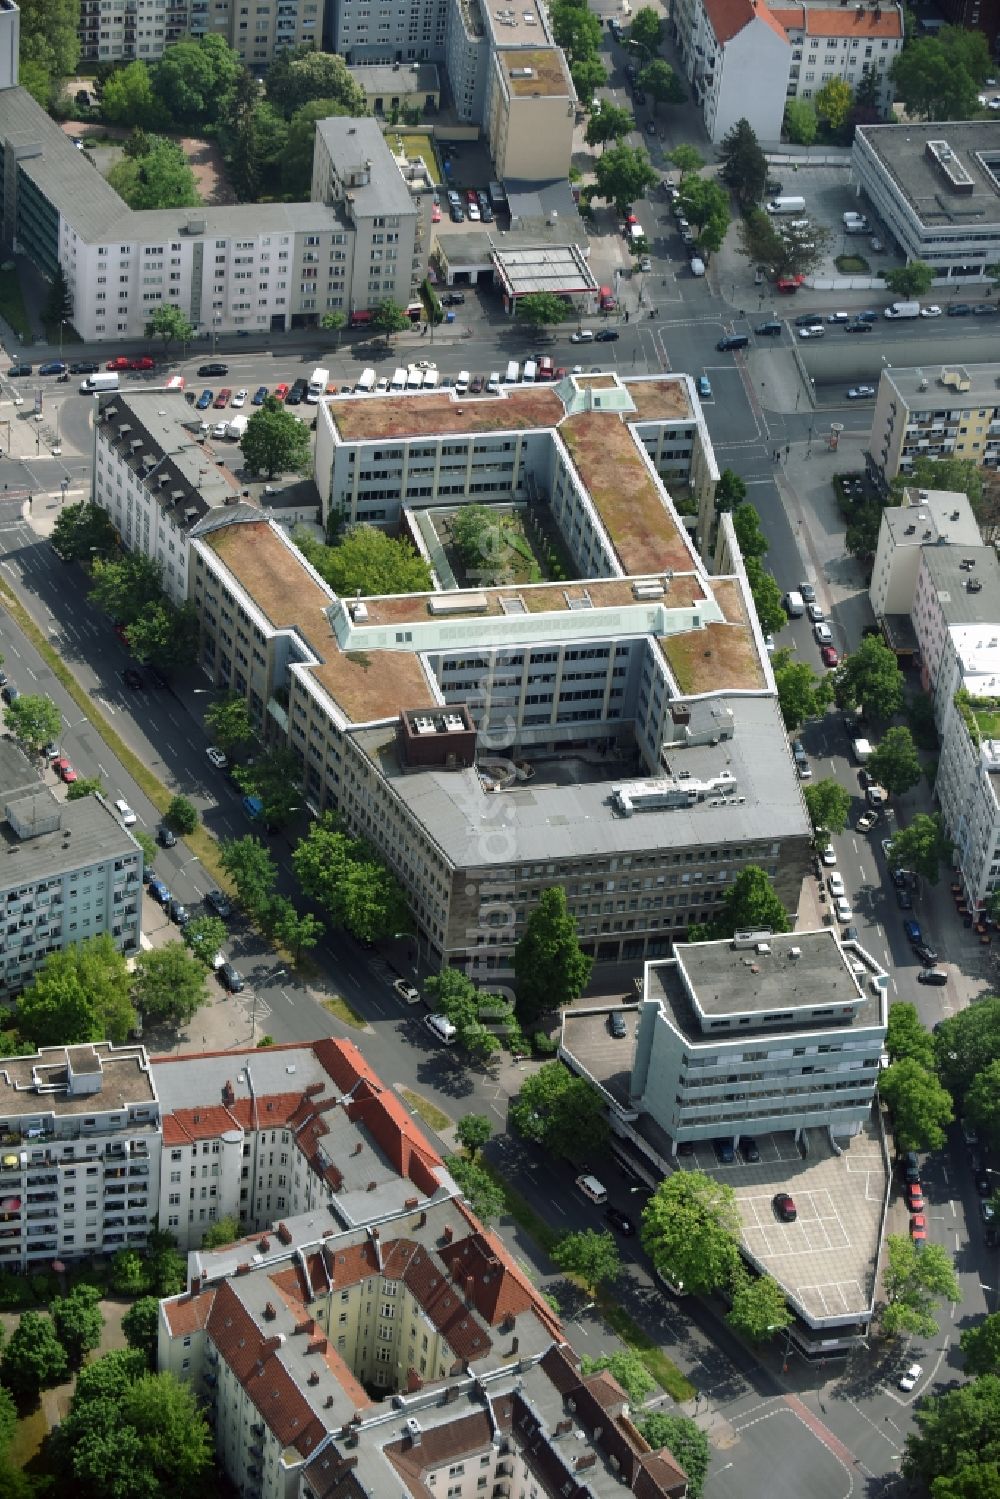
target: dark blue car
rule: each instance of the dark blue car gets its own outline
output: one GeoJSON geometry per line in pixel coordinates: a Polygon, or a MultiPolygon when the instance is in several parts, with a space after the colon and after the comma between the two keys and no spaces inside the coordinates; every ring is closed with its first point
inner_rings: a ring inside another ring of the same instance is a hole
{"type": "Polygon", "coordinates": [[[41,376],[55,375],[59,375],[67,371],[67,366],[64,362],[57,360],[47,362],[41,365],[38,372],[41,376]]]}
{"type": "Polygon", "coordinates": [[[149,881],[148,890],[152,898],[165,907],[171,899],[171,894],[167,886],[159,878],[154,878],[149,881]]]}
{"type": "Polygon", "coordinates": [[[268,393],[268,387],[262,384],[253,395],[251,404],[255,406],[261,406],[264,402],[268,393]]]}
{"type": "Polygon", "coordinates": [[[210,389],[203,390],[196,403],[196,409],[200,410],[204,410],[211,406],[214,398],[213,391],[210,389]]]}
{"type": "Polygon", "coordinates": [[[922,943],[922,933],[919,924],[913,920],[904,920],[903,925],[904,931],[908,941],[914,945],[922,943]]]}

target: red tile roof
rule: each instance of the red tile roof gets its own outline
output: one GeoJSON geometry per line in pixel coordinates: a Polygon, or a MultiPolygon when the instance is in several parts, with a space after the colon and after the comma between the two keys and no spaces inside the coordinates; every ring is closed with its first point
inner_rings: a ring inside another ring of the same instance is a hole
{"type": "Polygon", "coordinates": [[[185,1293],[174,1299],[164,1302],[164,1312],[169,1332],[172,1337],[187,1336],[202,1330],[206,1327],[216,1294],[215,1288],[210,1288],[193,1295],[185,1293]]]}
{"type": "Polygon", "coordinates": [[[471,1294],[476,1309],[492,1327],[508,1318],[532,1310],[555,1337],[559,1336],[561,1324],[549,1305],[512,1259],[498,1237],[485,1230],[465,1204],[455,1204],[470,1223],[469,1236],[442,1247],[439,1252],[456,1282],[464,1288],[471,1280],[471,1294]]]}
{"type": "Polygon", "coordinates": [[[787,35],[763,0],[703,0],[706,13],[715,35],[720,44],[724,44],[736,36],[755,20],[759,20],[769,27],[787,43],[787,35]]]}
{"type": "Polygon", "coordinates": [[[878,14],[870,9],[859,10],[853,4],[845,8],[799,7],[789,8],[772,7],[773,17],[787,30],[804,30],[805,34],[814,37],[832,37],[901,38],[903,34],[902,20],[895,8],[888,6],[881,8],[878,14]]]}

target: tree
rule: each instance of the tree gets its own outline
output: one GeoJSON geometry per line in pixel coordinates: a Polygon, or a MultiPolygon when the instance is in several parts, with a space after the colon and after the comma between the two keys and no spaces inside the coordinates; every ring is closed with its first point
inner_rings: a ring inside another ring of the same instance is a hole
{"type": "Polygon", "coordinates": [[[498,995],[488,995],[480,992],[467,975],[455,968],[446,968],[425,982],[425,993],[437,1012],[445,1016],[456,1028],[458,1044],[484,1059],[500,1050],[499,1030],[508,1028],[512,1018],[511,1006],[498,995]],[[492,1017],[498,1010],[500,1025],[484,1025],[483,1010],[492,1017]]]}
{"type": "Polygon", "coordinates": [[[410,326],[409,319],[404,308],[389,298],[385,298],[375,307],[371,325],[384,336],[387,344],[391,342],[392,336],[403,331],[410,326]]]}
{"type": "Polygon", "coordinates": [[[128,998],[129,976],[125,959],[115,948],[110,934],[105,933],[48,955],[19,999],[16,1013],[19,1033],[37,1046],[73,1044],[107,1038],[119,1044],[125,1040],[137,1020],[128,998]]]}
{"type": "MultiPolygon", "coordinates": [[[[515,299],[515,315],[518,321],[527,324],[534,332],[544,327],[558,325],[565,319],[568,310],[566,302],[557,294],[549,292],[536,292],[515,299]]],[[[463,513],[460,509],[459,516],[463,513]]]]}
{"type": "Polygon", "coordinates": [[[882,1330],[890,1337],[903,1333],[932,1338],[938,1330],[934,1315],[939,1299],[957,1303],[962,1297],[951,1257],[942,1246],[928,1242],[920,1249],[905,1235],[888,1235],[886,1239],[886,1260],[883,1281],[888,1301],[881,1317],[882,1330]]]}
{"type": "Polygon", "coordinates": [[[56,518],[51,535],[52,546],[63,561],[88,560],[95,554],[109,551],[116,543],[116,533],[106,511],[100,507],[89,503],[79,502],[62,507],[56,518]]]}
{"type": "Polygon", "coordinates": [[[224,110],[227,98],[236,85],[241,68],[240,56],[228,46],[221,35],[210,34],[198,39],[181,41],[165,48],[160,60],[154,67],[152,77],[156,95],[179,125],[199,128],[215,122],[224,110]]]}
{"type": "Polygon", "coordinates": [[[145,62],[137,60],[114,72],[101,88],[101,114],[108,124],[132,127],[142,125],[149,129],[161,129],[167,124],[167,115],[161,103],[154,95],[151,75],[145,62]]]}
{"type": "MultiPolygon", "coordinates": [[[[0,1452],[5,1452],[9,1446],[16,1429],[18,1414],[16,1405],[9,1391],[0,1385],[0,1452]]],[[[2,1487],[0,1487],[0,1494],[2,1494],[2,1487]]]]}
{"type": "Polygon", "coordinates": [[[172,797],[165,814],[165,820],[169,826],[182,835],[186,835],[194,832],[198,824],[199,819],[197,810],[189,799],[180,794],[176,794],[172,797]]]}
{"type": "Polygon", "coordinates": [[[740,223],[738,231],[738,250],[750,260],[767,268],[768,273],[777,277],[809,273],[820,263],[826,254],[832,239],[831,233],[812,221],[805,221],[802,227],[794,228],[786,220],[780,233],[771,216],[759,209],[751,209],[740,223]]]}
{"type": "Polygon", "coordinates": [[[910,1059],[927,1071],[933,1070],[935,1063],[934,1040],[922,1023],[915,1005],[907,1002],[893,1002],[889,1008],[885,1048],[892,1062],[910,1059]]]}
{"type": "Polygon", "coordinates": [[[63,728],[62,716],[59,709],[48,696],[41,694],[20,695],[16,700],[5,707],[4,714],[5,724],[15,738],[33,753],[38,754],[46,743],[58,740],[63,728]]]}
{"type": "Polygon", "coordinates": [[[683,83],[671,65],[662,59],[656,58],[648,63],[642,70],[638,80],[640,88],[647,92],[656,104],[680,104],[686,101],[687,93],[683,83]]]}
{"type": "Polygon", "coordinates": [[[145,1357],[149,1368],[155,1367],[158,1340],[159,1322],[159,1300],[152,1296],[145,1296],[135,1301],[123,1315],[121,1326],[129,1348],[142,1353],[145,1357]]]}
{"type": "Polygon", "coordinates": [[[178,1294],[186,1285],[186,1259],[177,1250],[175,1237],[167,1231],[150,1230],[147,1241],[146,1275],[150,1291],[162,1298],[178,1294]]]}
{"type": "Polygon", "coordinates": [[[269,480],[280,472],[299,472],[307,467],[309,460],[309,434],[306,426],[272,396],[268,396],[261,407],[251,416],[240,444],[248,472],[252,474],[264,472],[269,480]]]}
{"type": "Polygon", "coordinates": [[[68,1369],[67,1355],[57,1337],[51,1318],[34,1311],[25,1311],[21,1316],[17,1327],[8,1340],[0,1368],[3,1382],[17,1398],[35,1399],[41,1390],[61,1382],[66,1376],[68,1369]]]}
{"type": "Polygon", "coordinates": [[[276,746],[244,765],[234,767],[233,776],[242,791],[260,801],[264,821],[269,831],[284,826],[302,803],[302,769],[300,757],[292,750],[282,746],[276,746]]]}
{"type": "Polygon", "coordinates": [[[253,736],[254,728],[245,698],[231,693],[209,706],[203,718],[210,732],[214,743],[228,753],[253,736]]]}
{"type": "Polygon", "coordinates": [[[215,954],[221,949],[228,936],[228,930],[224,921],[214,916],[204,915],[192,919],[184,926],[182,934],[184,943],[206,968],[212,968],[215,954]]]}
{"type": "Polygon", "coordinates": [[[588,1293],[593,1297],[604,1283],[616,1279],[621,1269],[621,1262],[616,1240],[610,1231],[588,1230],[565,1234],[553,1252],[553,1258],[560,1269],[580,1280],[588,1293]]]}
{"type": "Polygon", "coordinates": [[[816,111],[809,101],[801,98],[792,98],[787,101],[784,114],[784,130],[789,140],[795,144],[809,146],[815,141],[818,130],[816,111]]]}
{"type": "Polygon", "coordinates": [[[883,506],[879,500],[870,501],[866,500],[852,507],[845,535],[845,547],[849,554],[862,560],[871,560],[876,552],[881,525],[883,506]]]}
{"type": "Polygon", "coordinates": [[[768,551],[768,543],[762,528],[758,511],[752,504],[744,502],[736,506],[732,513],[732,522],[741,553],[744,558],[761,557],[768,551]]]}
{"type": "Polygon", "coordinates": [[[710,1460],[710,1448],[707,1434],[691,1418],[654,1411],[635,1420],[640,1432],[653,1451],[666,1447],[685,1472],[688,1482],[687,1493],[690,1499],[701,1499],[710,1460]]]}
{"type": "Polygon", "coordinates": [[[44,67],[52,80],[61,80],[75,73],[79,57],[79,6],[76,0],[27,0],[20,7],[20,55],[22,68],[26,60],[44,67]]]}
{"type": "Polygon", "coordinates": [[[893,1114],[896,1145],[901,1150],[935,1150],[942,1148],[946,1138],[945,1129],[954,1117],[951,1097],[941,1085],[936,1076],[914,1060],[907,1058],[894,1062],[881,1076],[879,1086],[881,1097],[893,1114]]]}
{"type": "Polygon", "coordinates": [[[843,660],[835,676],[836,701],[843,709],[860,706],[868,717],[888,719],[898,712],[903,702],[905,682],[894,653],[876,636],[867,636],[861,642],[858,648],[843,660]]]}
{"type": "Polygon", "coordinates": [[[54,89],[52,77],[48,70],[43,64],[33,60],[26,60],[22,58],[19,67],[19,83],[41,108],[46,110],[51,106],[54,89]]]}
{"type": "Polygon", "coordinates": [[[668,159],[677,169],[681,175],[682,182],[689,176],[697,173],[704,165],[704,160],[697,148],[687,143],[681,143],[672,149],[668,154],[668,159]]]}
{"type": "Polygon", "coordinates": [[[142,158],[123,157],[107,172],[107,181],[130,207],[137,210],[194,207],[200,203],[194,173],[179,146],[168,140],[157,138],[148,153],[142,158]]]}
{"type": "Polygon", "coordinates": [[[572,65],[596,60],[601,41],[601,24],[599,18],[588,11],[587,7],[567,0],[562,3],[558,1],[550,7],[550,16],[555,41],[566,53],[572,65]]]}
{"type": "Polygon", "coordinates": [[[560,1061],[546,1063],[531,1077],[526,1078],[518,1095],[509,1105],[510,1120],[519,1133],[557,1155],[574,1160],[586,1155],[597,1154],[606,1147],[609,1131],[605,1107],[599,1092],[585,1079],[571,1074],[560,1061]]]}
{"type": "Polygon", "coordinates": [[[965,1374],[974,1376],[1000,1374],[1000,1313],[989,1314],[982,1322],[963,1330],[960,1339],[960,1345],[965,1361],[965,1374]]]}
{"type": "Polygon", "coordinates": [[[730,223],[728,195],[715,179],[693,176],[681,178],[680,201],[688,220],[697,227],[699,245],[715,254],[721,247],[730,223]]]}
{"type": "Polygon", "coordinates": [[[909,116],[929,120],[968,120],[978,111],[977,91],[991,68],[985,36],[977,32],[961,34],[958,27],[943,27],[936,37],[913,37],[895,59],[890,70],[897,100],[903,104],[909,116]]]}
{"type": "Polygon", "coordinates": [[[828,778],[803,787],[803,794],[814,829],[818,832],[822,829],[826,834],[833,835],[841,833],[846,825],[851,806],[851,794],[835,781],[828,778]]]}
{"type": "Polygon", "coordinates": [[[184,345],[190,342],[194,335],[194,328],[179,307],[165,302],[154,311],[147,328],[147,336],[163,339],[164,354],[173,341],[184,345]]]}
{"type": "Polygon", "coordinates": [[[746,118],[741,118],[725,135],[718,148],[720,161],[719,177],[732,192],[741,210],[746,210],[761,201],[765,193],[768,174],[767,160],[754,132],[746,118]]]}
{"type": "Polygon", "coordinates": [[[657,52],[662,41],[663,29],[663,22],[658,12],[650,6],[643,6],[633,16],[629,29],[629,40],[633,46],[649,54],[657,52]]]}
{"type": "Polygon", "coordinates": [[[383,530],[367,524],[353,525],[333,547],[315,541],[300,528],[293,533],[293,539],[307,560],[333,589],[343,597],[357,596],[359,589],[362,597],[431,591],[432,583],[431,570],[406,537],[396,539],[383,530]]]}
{"type": "Polygon", "coordinates": [[[148,1288],[146,1267],[137,1251],[130,1249],[120,1249],[113,1255],[111,1270],[111,1286],[119,1294],[125,1297],[137,1297],[148,1288]]]}
{"type": "Polygon", "coordinates": [[[883,277],[888,287],[897,297],[907,300],[919,298],[928,292],[936,276],[936,270],[921,260],[915,260],[902,267],[891,269],[883,273],[883,277]]]}
{"type": "MultiPolygon", "coordinates": [[[[588,119],[584,137],[587,145],[592,147],[605,145],[610,141],[616,142],[627,136],[635,127],[635,120],[630,110],[606,100],[601,100],[588,119]]],[[[557,298],[561,307],[565,308],[561,298],[557,298]]],[[[515,305],[519,310],[521,298],[515,305]]],[[[552,294],[540,294],[547,297],[552,294]]]]}
{"type": "MultiPolygon", "coordinates": [[[[89,1382],[83,1386],[88,1398],[81,1398],[81,1381],[77,1385],[70,1411],[60,1428],[60,1445],[76,1490],[86,1499],[192,1499],[204,1492],[212,1462],[211,1434],[191,1388],[171,1374],[144,1372],[123,1388],[97,1393],[89,1382]]],[[[97,1370],[105,1359],[90,1367],[97,1370]]]]}
{"type": "Polygon", "coordinates": [[[303,892],[324,905],[334,923],[345,928],[364,941],[374,941],[410,929],[410,917],[404,894],[397,880],[363,839],[352,839],[340,829],[333,817],[328,814],[311,824],[307,837],[299,842],[291,858],[303,892]]]}
{"type": "Polygon", "coordinates": [[[307,198],[310,193],[317,122],[323,119],[344,114],[344,110],[331,99],[323,99],[306,103],[299,108],[285,127],[278,163],[282,196],[290,196],[293,200],[307,198]]]}
{"type": "Polygon", "coordinates": [[[607,82],[607,75],[604,66],[597,56],[571,63],[571,78],[580,102],[587,108],[591,104],[594,93],[607,82]]]}
{"type": "Polygon", "coordinates": [[[54,1298],[49,1306],[56,1335],[65,1352],[71,1367],[78,1367],[86,1354],[99,1346],[104,1322],[99,1306],[101,1294],[97,1287],[82,1282],[76,1284],[67,1296],[54,1298]]]}
{"type": "Polygon", "coordinates": [[[904,726],[894,726],[887,730],[869,759],[868,768],[877,783],[883,786],[893,795],[901,795],[919,782],[922,776],[922,767],[910,730],[904,726]]]}
{"type": "Polygon", "coordinates": [[[228,1216],[217,1220],[213,1223],[209,1224],[202,1237],[202,1249],[212,1249],[226,1246],[240,1238],[242,1231],[239,1221],[235,1216],[228,1216]]]}
{"type": "Polygon", "coordinates": [[[643,1211],[641,1242],[658,1272],[674,1285],[681,1285],[687,1292],[708,1293],[731,1282],[739,1261],[738,1238],[740,1220],[732,1188],[698,1171],[678,1171],[662,1181],[643,1211]]]}
{"type": "Polygon", "coordinates": [[[1000,1141],[1000,1060],[996,1060],[978,1072],[969,1084],[965,1099],[965,1114],[980,1134],[980,1139],[984,1138],[995,1148],[1000,1141]]]}
{"type": "Polygon", "coordinates": [[[498,1218],[505,1212],[506,1200],[503,1191],[481,1164],[461,1156],[448,1158],[448,1169],[475,1214],[484,1222],[498,1218]]]}
{"type": "Polygon", "coordinates": [[[298,965],[303,954],[312,950],[320,940],[325,929],[322,921],[311,913],[297,911],[290,901],[280,898],[281,904],[271,927],[273,935],[281,947],[290,953],[294,964],[298,965]]]}
{"type": "Polygon", "coordinates": [[[741,930],[768,930],[775,934],[790,930],[788,918],[765,871],[754,865],[748,865],[740,872],[727,890],[723,903],[723,909],[715,925],[718,937],[728,937],[741,930]]]}
{"type": "Polygon", "coordinates": [[[564,887],[552,886],[543,891],[515,948],[514,968],[518,1018],[526,1028],[544,1012],[572,1002],[582,994],[590,976],[593,960],[580,948],[575,920],[569,912],[564,887]]]}
{"type": "Polygon", "coordinates": [[[467,1114],[460,1119],[456,1128],[457,1138],[471,1159],[475,1159],[492,1136],[493,1130],[490,1120],[486,1116],[478,1114],[467,1114]]]}
{"type": "Polygon", "coordinates": [[[67,787],[67,801],[81,800],[92,795],[105,794],[105,789],[100,777],[93,777],[87,778],[81,777],[67,787]]]}
{"type": "Polygon", "coordinates": [[[162,946],[141,951],[135,960],[132,996],[136,1008],[145,1018],[177,1025],[185,1024],[207,999],[204,964],[178,940],[162,946]]]}
{"type": "Polygon", "coordinates": [[[721,472],[715,491],[715,508],[718,513],[733,511],[745,498],[747,491],[746,483],[732,470],[727,468],[721,472]]]}
{"type": "Polygon", "coordinates": [[[833,685],[830,676],[818,677],[807,662],[794,660],[791,650],[783,649],[774,654],[771,662],[776,684],[779,704],[786,728],[795,730],[807,721],[821,716],[833,697],[833,685]]]}
{"type": "Polygon", "coordinates": [[[187,601],[178,608],[169,599],[163,598],[146,607],[140,617],[132,622],[126,629],[126,639],[133,654],[139,662],[167,669],[193,664],[196,656],[199,637],[198,617],[192,604],[187,601]]]}
{"type": "Polygon", "coordinates": [[[363,88],[356,82],[343,57],[335,54],[315,51],[310,44],[301,51],[276,58],[267,72],[267,94],[269,99],[289,117],[306,104],[320,100],[332,102],[338,112],[353,116],[365,116],[368,111],[363,88]]]}
{"type": "Polygon", "coordinates": [[[892,839],[890,858],[893,867],[902,867],[913,871],[933,885],[937,883],[941,863],[949,860],[952,846],[944,831],[940,814],[931,815],[918,813],[912,819],[908,826],[899,830],[892,839]]]}
{"type": "Polygon", "coordinates": [[[753,1342],[762,1343],[792,1323],[793,1318],[788,1309],[785,1292],[773,1278],[767,1275],[753,1276],[740,1264],[735,1274],[730,1291],[731,1305],[726,1319],[729,1325],[753,1342]]]}
{"type": "Polygon", "coordinates": [[[853,101],[852,89],[845,79],[838,77],[832,77],[818,89],[815,96],[815,112],[818,119],[834,135],[838,134],[847,123],[853,101]]]}
{"type": "Polygon", "coordinates": [[[975,1482],[976,1474],[989,1474],[1000,1462],[1000,1378],[992,1374],[986,1374],[937,1396],[925,1396],[915,1408],[913,1414],[917,1430],[908,1434],[904,1449],[902,1471],[909,1484],[923,1491],[929,1489],[935,1499],[959,1494],[964,1499],[989,1499],[997,1493],[996,1487],[987,1481],[980,1486],[975,1482]],[[954,1480],[960,1487],[942,1486],[942,1480],[954,1480]]]}
{"type": "Polygon", "coordinates": [[[61,264],[57,264],[50,286],[49,291],[42,314],[42,322],[55,333],[61,323],[71,324],[73,316],[73,303],[70,288],[61,264]]]}
{"type": "Polygon", "coordinates": [[[631,1407],[640,1408],[656,1386],[656,1382],[648,1371],[639,1354],[632,1349],[626,1348],[611,1354],[596,1357],[584,1355],[581,1361],[581,1373],[585,1376],[606,1369],[617,1381],[624,1391],[631,1407]]]}
{"type": "Polygon", "coordinates": [[[780,630],[787,621],[782,602],[781,590],[772,575],[766,571],[760,559],[755,556],[745,560],[745,571],[761,629],[766,634],[773,634],[780,630]]]}
{"type": "Polygon", "coordinates": [[[973,1079],[1000,1059],[1000,998],[987,996],[941,1022],[933,1037],[939,1078],[957,1101],[963,1100],[973,1079]]]}
{"type": "Polygon", "coordinates": [[[96,558],[93,564],[88,601],[128,626],[161,597],[162,570],[159,564],[137,553],[132,553],[124,556],[107,559],[96,558]]]}
{"type": "Polygon", "coordinates": [[[647,155],[642,149],[633,147],[625,141],[606,149],[595,164],[594,172],[596,181],[595,196],[612,203],[620,216],[624,217],[631,209],[632,203],[657,181],[657,175],[651,166],[647,155]]]}
{"type": "Polygon", "coordinates": [[[327,331],[331,332],[335,335],[333,341],[335,349],[339,347],[339,334],[346,325],[348,317],[342,311],[328,311],[320,317],[320,327],[327,331]]]}

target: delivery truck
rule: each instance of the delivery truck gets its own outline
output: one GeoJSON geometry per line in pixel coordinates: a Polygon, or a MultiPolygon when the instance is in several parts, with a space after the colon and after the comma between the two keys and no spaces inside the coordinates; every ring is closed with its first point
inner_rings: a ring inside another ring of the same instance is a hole
{"type": "Polygon", "coordinates": [[[312,373],[308,383],[305,399],[307,403],[316,404],[325,393],[330,380],[330,374],[328,369],[318,366],[312,373]]]}
{"type": "Polygon", "coordinates": [[[87,377],[82,383],[79,388],[81,394],[115,390],[119,389],[120,381],[118,372],[98,372],[87,377]]]}
{"type": "Polygon", "coordinates": [[[858,764],[863,765],[867,763],[871,756],[872,752],[872,747],[869,741],[865,738],[857,738],[852,741],[852,751],[855,759],[858,764]]]}
{"type": "Polygon", "coordinates": [[[775,198],[767,204],[767,212],[773,215],[800,214],[805,210],[805,199],[800,196],[784,196],[775,198]]]}
{"type": "Polygon", "coordinates": [[[248,417],[241,414],[233,418],[227,423],[226,436],[233,441],[241,441],[247,430],[248,422],[248,417]]]}

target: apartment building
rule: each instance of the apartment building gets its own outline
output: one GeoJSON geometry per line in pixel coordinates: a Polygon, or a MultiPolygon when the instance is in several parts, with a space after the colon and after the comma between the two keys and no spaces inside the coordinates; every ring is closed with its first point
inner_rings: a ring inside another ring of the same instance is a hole
{"type": "Polygon", "coordinates": [[[919,368],[885,367],[879,383],[868,454],[866,460],[870,475],[884,488],[898,475],[911,471],[915,457],[954,457],[968,459],[982,466],[997,468],[1000,456],[1000,363],[974,365],[926,366],[919,368]]]}
{"type": "Polygon", "coordinates": [[[7,738],[0,740],[0,782],[4,815],[0,824],[0,908],[3,912],[3,932],[0,938],[0,998],[13,999],[51,953],[95,935],[110,933],[117,948],[126,952],[138,949],[140,928],[143,855],[132,835],[122,826],[103,797],[93,796],[70,802],[57,799],[17,747],[7,738]]]}
{"type": "Polygon", "coordinates": [[[870,73],[877,75],[879,107],[887,110],[894,96],[889,70],[904,41],[903,5],[889,2],[834,7],[807,3],[789,8],[759,0],[678,0],[669,21],[687,78],[712,140],[718,142],[740,118],[747,118],[759,139],[779,143],[785,103],[792,98],[811,99],[831,78],[843,79],[854,89],[870,73]],[[754,77],[754,89],[746,90],[747,77],[754,77]]]}
{"type": "Polygon", "coordinates": [[[435,564],[441,588],[431,594],[357,601],[336,598],[282,533],[249,505],[213,511],[191,532],[188,592],[202,623],[202,661],[213,681],[241,695],[264,735],[300,754],[308,803],[317,812],[332,810],[372,842],[404,882],[431,961],[474,961],[495,977],[542,888],[557,880],[567,888],[585,945],[601,959],[667,951],[670,937],[711,912],[739,868],[752,860],[768,867],[791,910],[807,857],[809,826],[776,703],[768,661],[742,575],[709,578],[669,496],[668,483],[709,502],[718,472],[692,383],[686,375],[630,379],[602,373],[464,402],[452,392],[329,399],[318,408],[316,471],[325,513],[337,506],[349,521],[400,527],[435,564]],[[447,575],[434,512],[474,500],[536,513],[561,538],[576,581],[497,587],[447,575]]]}
{"type": "Polygon", "coordinates": [[[903,491],[903,505],[883,508],[869,594],[875,619],[896,615],[910,615],[924,547],[979,547],[981,540],[979,528],[965,493],[937,490],[919,490],[910,486],[903,491]]]}
{"type": "Polygon", "coordinates": [[[987,645],[997,635],[1000,598],[1000,566],[994,548],[981,545],[925,548],[918,568],[910,614],[918,645],[922,687],[934,703],[936,723],[941,726],[950,700],[960,683],[953,675],[968,646],[974,651],[978,645],[987,645]]]}
{"type": "Polygon", "coordinates": [[[154,63],[168,46],[185,39],[217,34],[236,50],[247,67],[259,69],[269,64],[279,52],[302,45],[319,46],[322,35],[324,7],[320,0],[262,0],[252,7],[231,5],[228,0],[81,0],[79,29],[81,63],[129,62],[135,60],[154,63]]]}
{"type": "Polygon", "coordinates": [[[917,259],[934,267],[938,285],[966,286],[987,280],[986,267],[1000,259],[1000,120],[860,126],[854,136],[851,171],[861,193],[869,200],[908,262],[917,259]]]}
{"type": "Polygon", "coordinates": [[[4,1058],[0,1067],[0,1269],[24,1271],[50,1266],[52,1260],[113,1252],[124,1246],[142,1247],[156,1221],[160,1142],[159,1107],[146,1055],[141,1046],[117,1047],[105,1043],[43,1048],[34,1056],[4,1058]]]}
{"type": "MultiPolygon", "coordinates": [[[[527,37],[519,47],[507,44],[492,51],[483,129],[497,174],[503,182],[531,181],[535,183],[565,179],[572,153],[572,142],[576,113],[576,96],[564,54],[560,48],[531,46],[527,37]]],[[[527,11],[518,24],[524,28],[527,11]]]]}
{"type": "MultiPolygon", "coordinates": [[[[176,305],[202,335],[239,331],[279,331],[318,323],[325,311],[367,308],[388,296],[406,306],[423,272],[429,242],[430,182],[424,169],[396,162],[374,121],[339,122],[344,128],[317,132],[318,180],[328,201],[137,211],[129,209],[86,158],[24,88],[13,86],[0,89],[0,169],[5,187],[0,203],[0,240],[10,253],[15,245],[49,278],[62,266],[72,295],[74,327],[86,342],[141,340],[153,311],[162,304],[176,305]],[[345,163],[330,160],[331,142],[344,144],[345,163]]],[[[0,51],[12,16],[0,10],[0,51]]]]}
{"type": "Polygon", "coordinates": [[[372,6],[368,0],[337,0],[327,8],[324,24],[326,50],[338,53],[351,65],[443,61],[450,0],[408,0],[405,4],[372,6]]]}
{"type": "Polygon", "coordinates": [[[998,630],[993,631],[989,653],[994,672],[988,677],[982,677],[951,700],[944,720],[935,790],[940,806],[944,831],[952,843],[954,871],[969,911],[981,912],[992,893],[1000,887],[1000,740],[996,735],[997,714],[1000,701],[1000,652],[997,647],[998,630]]]}
{"type": "Polygon", "coordinates": [[[182,1248],[197,1248],[207,1228],[217,1219],[235,1217],[249,1233],[261,1231],[279,1217],[307,1214],[344,1229],[381,1222],[407,1212],[413,1205],[451,1195],[455,1188],[439,1157],[415,1127],[409,1111],[381,1084],[352,1043],[325,1041],[247,1051],[153,1058],[152,1072],[162,1113],[162,1161],[158,1205],[160,1227],[174,1234],[182,1248]]]}

